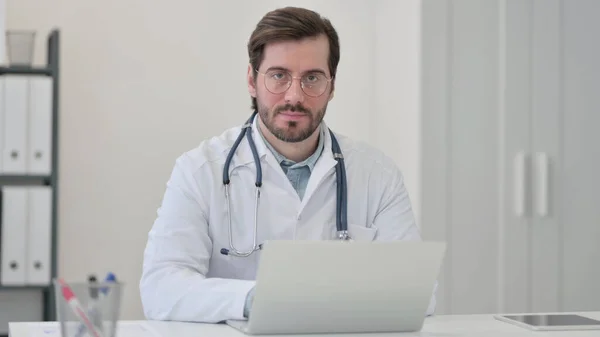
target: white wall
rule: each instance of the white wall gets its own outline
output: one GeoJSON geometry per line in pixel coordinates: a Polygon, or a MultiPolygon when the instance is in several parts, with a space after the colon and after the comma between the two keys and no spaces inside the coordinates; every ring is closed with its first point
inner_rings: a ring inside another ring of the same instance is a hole
{"type": "Polygon", "coordinates": [[[418,98],[418,17],[420,0],[349,1],[345,0],[315,1],[180,1],[176,3],[164,1],[94,1],[62,0],[58,1],[8,0],[7,28],[38,28],[36,62],[45,62],[45,42],[42,37],[55,25],[62,31],[59,204],[59,274],[68,279],[83,279],[88,273],[113,271],[128,284],[124,299],[123,319],[142,318],[138,287],[146,235],[152,224],[175,158],[208,137],[220,133],[223,129],[243,122],[249,113],[250,102],[245,83],[247,61],[246,42],[255,24],[266,11],[285,5],[299,5],[315,9],[331,19],[340,34],[342,55],[338,73],[336,98],[331,102],[326,121],[338,131],[381,147],[399,163],[406,175],[408,188],[418,209],[419,150],[416,146],[419,137],[418,98]]]}
{"type": "Polygon", "coordinates": [[[371,140],[375,145],[393,158],[400,167],[405,177],[407,187],[415,212],[418,224],[420,224],[421,193],[420,195],[421,177],[420,173],[421,167],[421,120],[420,116],[421,78],[421,0],[378,0],[373,2],[376,7],[376,62],[375,66],[376,82],[376,114],[372,125],[371,140]]]}

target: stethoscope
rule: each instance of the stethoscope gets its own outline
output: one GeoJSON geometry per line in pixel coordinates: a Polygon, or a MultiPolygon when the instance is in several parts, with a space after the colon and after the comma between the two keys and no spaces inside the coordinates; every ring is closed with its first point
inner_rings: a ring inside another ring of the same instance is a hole
{"type": "MultiPolygon", "coordinates": [[[[262,170],[257,150],[251,134],[252,122],[257,114],[256,110],[243,126],[241,131],[228,154],[224,165],[223,174],[224,193],[227,200],[227,208],[229,227],[229,243],[230,249],[222,248],[220,252],[224,255],[232,255],[238,257],[245,257],[249,256],[256,251],[262,249],[262,244],[257,244],[258,215],[258,211],[262,182],[262,170]],[[252,249],[248,251],[241,251],[235,248],[233,242],[231,216],[231,208],[229,194],[229,168],[232,158],[245,134],[253,155],[256,168],[254,226],[254,236],[252,249]]],[[[336,202],[336,220],[337,238],[344,241],[351,241],[348,231],[347,220],[347,194],[346,175],[343,155],[340,147],[332,131],[328,130],[331,136],[333,157],[337,161],[336,168],[336,187],[337,191],[336,202]]]]}

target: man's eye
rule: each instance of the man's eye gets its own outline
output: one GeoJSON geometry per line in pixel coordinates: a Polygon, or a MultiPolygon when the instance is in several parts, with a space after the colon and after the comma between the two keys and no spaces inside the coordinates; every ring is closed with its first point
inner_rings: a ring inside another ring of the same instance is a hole
{"type": "Polygon", "coordinates": [[[305,76],[305,80],[309,83],[314,83],[320,81],[322,79],[320,75],[318,74],[309,74],[305,76]]]}

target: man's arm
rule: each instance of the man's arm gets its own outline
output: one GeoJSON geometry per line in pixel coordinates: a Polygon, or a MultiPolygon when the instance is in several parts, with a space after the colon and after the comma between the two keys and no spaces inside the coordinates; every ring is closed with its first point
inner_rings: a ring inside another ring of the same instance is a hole
{"type": "MultiPolygon", "coordinates": [[[[419,229],[416,224],[408,192],[405,185],[403,176],[399,170],[395,169],[391,174],[378,176],[384,178],[377,184],[380,191],[383,191],[380,208],[374,219],[373,225],[378,228],[377,234],[375,240],[386,241],[396,240],[417,241],[422,240],[419,229]]],[[[432,292],[432,296],[426,313],[427,317],[435,312],[436,304],[436,295],[438,283],[436,282],[432,292]]]]}
{"type": "Polygon", "coordinates": [[[162,204],[158,212],[158,216],[148,236],[148,240],[144,254],[143,270],[140,282],[140,294],[146,318],[152,320],[166,320],[189,321],[215,323],[229,319],[243,319],[246,295],[254,285],[254,281],[214,278],[206,278],[212,250],[212,242],[209,236],[207,220],[205,212],[207,205],[199,198],[198,185],[187,165],[189,158],[182,156],[177,161],[167,185],[162,204]]]}

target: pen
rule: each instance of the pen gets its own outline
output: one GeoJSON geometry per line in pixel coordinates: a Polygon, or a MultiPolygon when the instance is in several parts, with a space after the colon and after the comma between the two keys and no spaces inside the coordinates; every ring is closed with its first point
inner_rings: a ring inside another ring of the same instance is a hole
{"type": "MultiPolygon", "coordinates": [[[[93,324],[98,327],[102,327],[102,322],[100,317],[100,313],[98,307],[99,306],[98,295],[99,291],[97,285],[97,280],[95,275],[89,275],[88,278],[90,296],[90,300],[88,304],[87,312],[90,319],[93,324]]],[[[77,332],[75,336],[78,337],[82,336],[85,332],[86,326],[80,322],[77,332]]]]}
{"type": "MultiPolygon", "coordinates": [[[[117,281],[115,273],[109,272],[106,277],[104,281],[106,283],[113,283],[117,281]]],[[[101,296],[107,296],[107,294],[109,289],[108,287],[104,287],[100,289],[101,296]]]]}
{"type": "Polygon", "coordinates": [[[90,300],[88,308],[88,313],[93,323],[98,327],[102,327],[102,322],[100,314],[100,310],[98,306],[100,305],[99,300],[99,290],[97,286],[97,280],[94,275],[90,275],[88,279],[90,286],[90,300]]]}
{"type": "Polygon", "coordinates": [[[94,275],[90,275],[88,278],[88,281],[90,285],[90,296],[91,298],[96,300],[98,298],[98,294],[97,281],[96,277],[94,275]]]}
{"type": "Polygon", "coordinates": [[[62,289],[62,294],[74,313],[90,332],[93,336],[98,337],[102,337],[102,335],[90,320],[84,311],[79,301],[73,292],[71,288],[67,285],[65,281],[59,278],[59,283],[62,289]]]}

